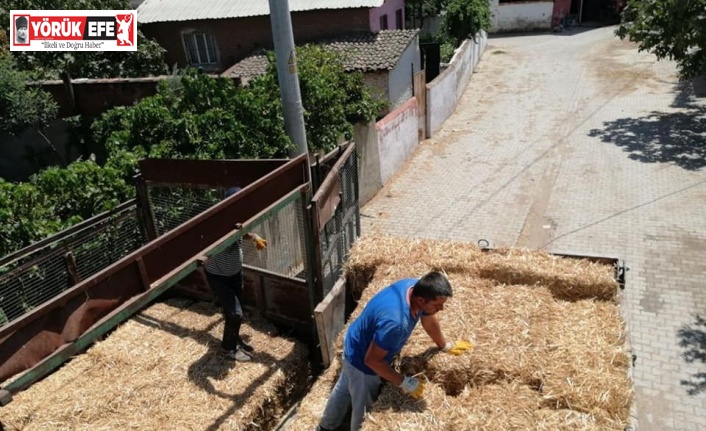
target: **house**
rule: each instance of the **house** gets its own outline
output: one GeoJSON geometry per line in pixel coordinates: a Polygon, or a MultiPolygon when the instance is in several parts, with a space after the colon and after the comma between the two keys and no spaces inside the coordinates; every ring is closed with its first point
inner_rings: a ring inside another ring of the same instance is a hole
{"type": "Polygon", "coordinates": [[[552,29],[562,23],[566,23],[567,17],[576,24],[592,21],[601,21],[615,17],[624,6],[626,0],[537,0],[533,1],[515,0],[490,0],[492,23],[491,32],[545,30],[552,29]]]}
{"type": "MultiPolygon", "coordinates": [[[[200,67],[209,72],[221,72],[258,49],[272,49],[273,43],[268,0],[144,0],[137,9],[138,20],[145,35],[154,39],[166,49],[166,62],[171,65],[200,67]]],[[[289,0],[294,39],[297,45],[318,39],[356,32],[376,32],[387,29],[404,29],[404,0],[289,0]]]]}
{"type": "MultiPolygon", "coordinates": [[[[363,73],[364,81],[373,94],[388,101],[392,110],[413,96],[413,74],[420,71],[419,30],[414,30],[383,30],[378,32],[355,33],[313,41],[339,54],[347,71],[359,71],[363,73]]],[[[239,78],[244,84],[255,76],[267,72],[268,60],[263,52],[253,54],[238,62],[224,72],[223,76],[239,78]]]]}

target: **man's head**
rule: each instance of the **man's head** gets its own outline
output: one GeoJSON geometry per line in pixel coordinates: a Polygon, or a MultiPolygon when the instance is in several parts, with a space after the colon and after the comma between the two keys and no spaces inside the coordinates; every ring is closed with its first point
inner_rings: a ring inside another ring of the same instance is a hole
{"type": "Polygon", "coordinates": [[[444,304],[453,294],[451,286],[447,278],[441,273],[433,271],[421,277],[413,287],[411,295],[411,300],[413,304],[427,315],[432,315],[439,311],[443,310],[444,304]]]}
{"type": "Polygon", "coordinates": [[[28,32],[28,20],[26,16],[21,16],[15,19],[15,25],[16,29],[15,33],[18,40],[27,40],[28,32]]]}
{"type": "Polygon", "coordinates": [[[227,198],[237,193],[242,190],[240,187],[236,186],[235,187],[231,187],[227,189],[225,193],[225,197],[227,198]]]}

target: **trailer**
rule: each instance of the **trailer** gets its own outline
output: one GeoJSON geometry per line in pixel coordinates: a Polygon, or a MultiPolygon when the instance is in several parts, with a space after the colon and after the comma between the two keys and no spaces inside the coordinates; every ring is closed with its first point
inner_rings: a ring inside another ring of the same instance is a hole
{"type": "Polygon", "coordinates": [[[168,291],[195,298],[207,297],[210,293],[200,280],[199,273],[204,260],[221,251],[255,228],[271,239],[267,252],[245,263],[246,305],[273,323],[286,328],[310,346],[318,343],[313,317],[314,308],[330,290],[341,273],[348,249],[360,233],[356,147],[354,143],[344,143],[333,151],[310,164],[307,154],[288,160],[174,160],[146,159],[139,162],[139,174],[135,179],[136,199],[4,258],[0,263],[0,308],[6,317],[0,327],[0,360],[1,404],[8,404],[13,396],[51,373],[168,291]],[[223,200],[225,188],[240,185],[242,192],[223,200]]]}

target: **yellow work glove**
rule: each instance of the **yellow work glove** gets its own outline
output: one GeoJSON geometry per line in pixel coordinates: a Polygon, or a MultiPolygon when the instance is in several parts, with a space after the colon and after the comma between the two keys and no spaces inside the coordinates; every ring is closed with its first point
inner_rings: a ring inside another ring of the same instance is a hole
{"type": "Polygon", "coordinates": [[[260,251],[265,249],[267,246],[267,241],[264,239],[255,234],[253,234],[253,236],[252,240],[255,245],[256,249],[260,251]]]}
{"type": "Polygon", "coordinates": [[[423,395],[425,383],[418,379],[413,377],[405,376],[400,386],[403,391],[415,399],[420,399],[423,395]]]}
{"type": "Polygon", "coordinates": [[[447,343],[445,347],[442,350],[443,352],[458,356],[468,350],[472,349],[475,345],[473,343],[468,341],[461,340],[459,341],[451,342],[447,343]]]}

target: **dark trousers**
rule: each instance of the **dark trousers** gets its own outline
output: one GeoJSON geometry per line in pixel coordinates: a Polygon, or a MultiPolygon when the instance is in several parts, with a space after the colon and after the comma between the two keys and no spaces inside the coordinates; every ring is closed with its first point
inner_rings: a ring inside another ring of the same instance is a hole
{"type": "Polygon", "coordinates": [[[225,321],[222,342],[222,348],[226,350],[236,350],[240,339],[239,333],[243,317],[243,313],[241,304],[243,291],[243,278],[242,271],[232,276],[223,276],[210,273],[206,271],[207,280],[211,289],[216,296],[222,307],[225,321]]]}

